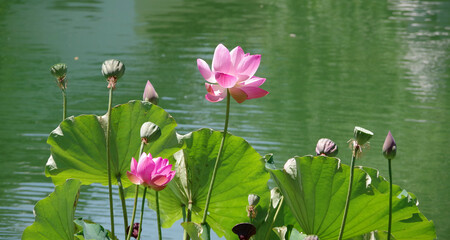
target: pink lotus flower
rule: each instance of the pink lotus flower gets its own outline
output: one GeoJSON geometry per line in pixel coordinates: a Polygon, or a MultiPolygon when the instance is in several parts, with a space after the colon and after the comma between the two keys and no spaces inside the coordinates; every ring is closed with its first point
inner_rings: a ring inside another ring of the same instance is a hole
{"type": "Polygon", "coordinates": [[[230,52],[224,45],[220,44],[215,49],[212,65],[212,69],[210,69],[208,64],[203,59],[197,59],[197,63],[199,71],[208,83],[204,83],[208,92],[205,96],[208,101],[213,102],[217,102],[223,100],[227,95],[227,89],[229,89],[231,96],[239,103],[241,103],[248,99],[259,98],[268,94],[268,92],[258,87],[264,83],[266,79],[254,76],[259,66],[261,58],[261,55],[250,55],[248,52],[246,55],[240,46],[235,48],[230,52]]]}
{"type": "Polygon", "coordinates": [[[151,153],[147,155],[143,152],[138,162],[132,157],[130,171],[127,171],[127,175],[130,181],[135,184],[140,185],[151,188],[157,191],[163,190],[166,186],[173,178],[175,174],[175,171],[171,171],[172,165],[168,163],[168,159],[164,159],[160,157],[156,158],[152,158],[151,153]]]}

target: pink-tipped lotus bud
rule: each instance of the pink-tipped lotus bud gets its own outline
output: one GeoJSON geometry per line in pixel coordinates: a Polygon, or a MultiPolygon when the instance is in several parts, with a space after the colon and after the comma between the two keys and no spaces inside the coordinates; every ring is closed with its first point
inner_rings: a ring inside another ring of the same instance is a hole
{"type": "Polygon", "coordinates": [[[357,125],[354,129],[354,138],[357,142],[357,144],[361,146],[365,144],[373,135],[374,134],[370,131],[361,127],[357,127],[357,125]]]}
{"type": "Polygon", "coordinates": [[[115,59],[105,60],[102,66],[102,73],[104,77],[108,79],[108,78],[113,77],[117,79],[118,79],[123,76],[124,72],[125,72],[125,68],[124,64],[120,61],[115,59]]]}
{"type": "Polygon", "coordinates": [[[327,138],[321,138],[317,143],[316,148],[315,150],[317,155],[327,156],[331,157],[335,157],[338,153],[338,147],[336,143],[331,140],[327,138]]]}
{"type": "Polygon", "coordinates": [[[396,143],[390,131],[389,131],[384,143],[383,146],[382,150],[383,154],[387,159],[391,159],[395,158],[396,154],[397,146],[396,148],[396,143]]]}
{"type": "Polygon", "coordinates": [[[159,98],[158,95],[150,81],[147,81],[143,95],[143,101],[147,101],[153,103],[151,104],[157,105],[158,103],[159,98]]]}
{"type": "Polygon", "coordinates": [[[155,124],[151,122],[146,122],[141,126],[140,133],[141,139],[147,143],[157,140],[160,136],[161,135],[161,131],[159,127],[155,124]]]}

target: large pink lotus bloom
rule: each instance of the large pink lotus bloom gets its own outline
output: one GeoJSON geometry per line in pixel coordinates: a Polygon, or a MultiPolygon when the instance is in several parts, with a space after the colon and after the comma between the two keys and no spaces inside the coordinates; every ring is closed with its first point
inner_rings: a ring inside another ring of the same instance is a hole
{"type": "Polygon", "coordinates": [[[175,172],[171,170],[172,166],[169,162],[168,159],[164,159],[160,157],[156,158],[152,158],[151,154],[146,155],[145,153],[142,153],[138,162],[132,157],[130,171],[127,171],[127,175],[130,181],[135,184],[140,185],[151,188],[157,191],[163,190],[169,182],[174,178],[175,172]]]}
{"type": "Polygon", "coordinates": [[[206,99],[211,102],[217,102],[223,100],[227,95],[227,89],[229,89],[231,96],[239,103],[241,103],[248,99],[259,98],[268,94],[268,92],[258,87],[264,83],[266,79],[254,76],[255,73],[260,65],[261,55],[250,55],[249,53],[245,53],[239,45],[230,52],[224,45],[220,44],[215,49],[211,70],[208,65],[203,59],[197,59],[197,63],[199,71],[208,83],[205,84],[207,90],[206,99]]]}

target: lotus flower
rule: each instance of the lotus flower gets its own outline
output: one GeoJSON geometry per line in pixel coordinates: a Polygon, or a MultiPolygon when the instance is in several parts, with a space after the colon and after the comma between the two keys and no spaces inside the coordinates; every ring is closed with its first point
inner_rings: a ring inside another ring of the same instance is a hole
{"type": "Polygon", "coordinates": [[[260,87],[267,79],[254,76],[259,66],[261,58],[261,55],[250,55],[249,53],[245,53],[239,45],[230,52],[224,45],[220,44],[215,49],[211,70],[208,65],[203,59],[197,59],[197,63],[199,71],[208,83],[204,83],[207,90],[206,99],[211,102],[217,102],[223,100],[227,95],[227,89],[229,90],[232,97],[239,103],[241,103],[248,99],[259,98],[268,94],[268,92],[258,87],[260,87]]]}
{"type": "Polygon", "coordinates": [[[160,157],[156,158],[152,158],[151,153],[147,155],[143,152],[138,162],[132,157],[130,171],[127,171],[127,175],[130,181],[135,184],[140,185],[151,188],[157,191],[163,190],[166,186],[173,178],[175,174],[175,171],[171,171],[172,165],[168,163],[168,159],[164,159],[160,157]]]}

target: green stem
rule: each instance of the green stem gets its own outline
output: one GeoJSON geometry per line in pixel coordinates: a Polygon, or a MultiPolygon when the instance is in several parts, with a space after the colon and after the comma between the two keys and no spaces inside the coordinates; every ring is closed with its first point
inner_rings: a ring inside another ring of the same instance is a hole
{"type": "Polygon", "coordinates": [[[107,122],[106,141],[107,161],[108,180],[109,196],[110,212],[111,228],[111,232],[113,236],[115,236],[114,225],[114,215],[113,204],[112,191],[111,170],[110,142],[111,120],[111,112],[112,104],[113,88],[110,88],[109,91],[108,114],[107,112],[108,118],[107,122]]]}
{"type": "Polygon", "coordinates": [[[388,159],[389,177],[390,184],[389,199],[389,216],[388,229],[388,233],[387,240],[390,240],[391,236],[391,232],[392,218],[392,196],[393,198],[392,189],[392,174],[391,163],[391,159],[388,159]]]}
{"type": "Polygon", "coordinates": [[[139,240],[140,239],[142,226],[144,211],[145,203],[147,187],[145,187],[144,190],[142,202],[141,209],[140,221],[138,233],[138,237],[137,240],[139,240]]]}
{"type": "MultiPolygon", "coordinates": [[[[133,230],[135,218],[137,206],[138,197],[139,189],[139,185],[136,185],[135,190],[135,198],[134,203],[132,216],[131,223],[129,230],[127,234],[126,240],[129,240],[131,236],[131,233],[133,230]]],[[[138,159],[142,155],[143,149],[145,144],[144,141],[142,141],[140,147],[138,159]]]]}
{"type": "Polygon", "coordinates": [[[212,178],[210,184],[208,192],[203,215],[202,223],[205,224],[206,222],[207,217],[208,213],[208,209],[210,201],[212,191],[216,175],[218,167],[218,164],[220,160],[222,153],[227,132],[228,126],[229,117],[230,103],[230,97],[231,99],[230,93],[228,88],[227,91],[227,101],[226,114],[225,123],[222,140],[220,146],[218,154],[215,162],[214,169],[212,174],[212,178]]]}
{"type": "Polygon", "coordinates": [[[343,218],[341,226],[338,240],[342,240],[342,239],[344,232],[345,225],[350,201],[352,188],[354,171],[354,167],[357,153],[358,153],[360,146],[358,145],[357,144],[354,148],[353,154],[352,156],[350,174],[350,178],[347,196],[346,201],[343,218]]]}
{"type": "MultiPolygon", "coordinates": [[[[187,217],[185,222],[191,222],[192,208],[192,200],[189,200],[187,212],[187,217]]],[[[186,240],[190,240],[190,237],[186,230],[184,230],[184,234],[183,239],[186,240]]]]}
{"type": "Polygon", "coordinates": [[[62,89],[63,101],[63,122],[66,118],[67,114],[67,100],[65,88],[63,91],[62,89]]]}
{"type": "MultiPolygon", "coordinates": [[[[270,231],[272,229],[273,225],[274,224],[279,213],[283,203],[284,197],[281,197],[281,198],[278,204],[277,209],[274,215],[273,220],[270,225],[269,230],[270,231]]],[[[270,235],[271,234],[267,234],[266,233],[265,238],[267,240],[270,235]]]]}
{"type": "Polygon", "coordinates": [[[157,216],[157,220],[158,232],[159,240],[162,240],[161,225],[160,216],[159,199],[159,191],[154,191],[156,192],[155,195],[156,206],[157,216]]]}
{"type": "Polygon", "coordinates": [[[118,177],[117,175],[117,179],[119,190],[119,195],[121,200],[123,215],[125,231],[125,235],[126,234],[128,225],[128,218],[127,214],[126,203],[124,194],[124,190],[121,179],[120,174],[118,177]]]}

